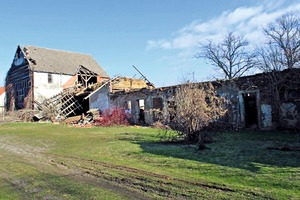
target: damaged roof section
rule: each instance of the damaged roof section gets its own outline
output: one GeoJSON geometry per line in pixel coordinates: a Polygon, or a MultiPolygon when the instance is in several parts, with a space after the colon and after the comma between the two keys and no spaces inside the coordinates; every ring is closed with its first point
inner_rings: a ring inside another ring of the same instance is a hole
{"type": "Polygon", "coordinates": [[[38,108],[41,112],[35,116],[39,119],[46,117],[52,120],[62,120],[70,116],[76,115],[78,110],[83,110],[83,107],[76,97],[83,97],[87,96],[102,85],[105,83],[103,82],[97,82],[98,74],[92,71],[81,65],[77,69],[75,74],[70,80],[72,82],[68,83],[69,87],[64,87],[63,91],[57,94],[50,98],[46,99],[42,102],[35,101],[38,108]]]}
{"type": "Polygon", "coordinates": [[[96,73],[102,77],[110,77],[95,60],[92,56],[84,54],[72,52],[51,49],[34,46],[25,46],[23,49],[25,56],[29,62],[32,70],[42,72],[47,72],[72,75],[76,73],[78,66],[83,66],[87,67],[91,71],[96,73]]]}
{"type": "Polygon", "coordinates": [[[74,96],[75,92],[72,88],[70,88],[48,99],[41,103],[37,102],[35,102],[38,106],[39,110],[43,111],[37,115],[36,116],[37,118],[41,118],[45,117],[54,120],[54,119],[59,120],[64,119],[70,115],[72,114],[75,115],[77,110],[81,110],[82,108],[81,104],[80,104],[74,96]]]}
{"type": "Polygon", "coordinates": [[[149,85],[145,80],[125,77],[117,77],[99,82],[97,80],[98,74],[94,72],[89,70],[83,66],[79,66],[75,75],[70,79],[74,84],[69,83],[70,87],[65,88],[62,92],[50,98],[46,99],[42,102],[34,102],[38,105],[38,109],[41,111],[38,115],[34,116],[39,119],[46,118],[50,119],[53,121],[62,121],[69,117],[83,113],[85,113],[89,110],[84,110],[86,101],[100,90],[106,86],[110,88],[106,93],[108,95],[109,91],[114,92],[122,91],[126,92],[140,90],[143,88],[152,89],[155,87],[149,85]]]}
{"type": "Polygon", "coordinates": [[[146,81],[142,79],[131,78],[127,77],[116,77],[114,80],[113,78],[111,82],[112,92],[126,91],[125,92],[136,90],[139,90],[143,88],[152,89],[154,89],[154,85],[152,84],[150,84],[146,81]]]}

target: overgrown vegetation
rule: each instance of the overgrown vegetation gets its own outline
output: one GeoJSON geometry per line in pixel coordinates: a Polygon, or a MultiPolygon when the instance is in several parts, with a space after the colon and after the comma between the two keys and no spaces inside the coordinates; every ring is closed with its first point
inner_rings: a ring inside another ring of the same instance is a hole
{"type": "Polygon", "coordinates": [[[162,143],[157,136],[159,130],[150,128],[124,127],[98,127],[82,129],[49,124],[19,123],[15,124],[0,124],[0,199],[161,199],[298,199],[300,195],[300,152],[295,148],[300,146],[300,133],[278,132],[230,132],[214,134],[215,142],[208,144],[209,149],[202,151],[196,151],[197,147],[193,145],[162,143]],[[274,149],[274,148],[284,146],[294,147],[294,151],[286,151],[274,149]]]}
{"type": "Polygon", "coordinates": [[[217,92],[211,83],[204,83],[200,84],[192,83],[187,83],[182,85],[181,85],[176,89],[174,97],[175,106],[171,108],[168,112],[175,113],[171,122],[171,128],[178,132],[178,136],[182,138],[187,143],[192,143],[197,142],[200,150],[206,147],[204,145],[206,132],[203,131],[209,124],[217,120],[221,117],[226,113],[226,102],[225,98],[219,96],[217,92]]]}

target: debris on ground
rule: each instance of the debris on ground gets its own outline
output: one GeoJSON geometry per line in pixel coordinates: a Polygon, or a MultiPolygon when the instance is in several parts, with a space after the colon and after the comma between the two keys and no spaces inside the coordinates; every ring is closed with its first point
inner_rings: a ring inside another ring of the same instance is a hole
{"type": "Polygon", "coordinates": [[[90,127],[94,126],[94,119],[96,119],[100,118],[100,111],[99,113],[98,109],[91,109],[85,114],[83,113],[80,115],[75,116],[66,118],[62,123],[65,124],[71,125],[75,127],[90,127]]]}

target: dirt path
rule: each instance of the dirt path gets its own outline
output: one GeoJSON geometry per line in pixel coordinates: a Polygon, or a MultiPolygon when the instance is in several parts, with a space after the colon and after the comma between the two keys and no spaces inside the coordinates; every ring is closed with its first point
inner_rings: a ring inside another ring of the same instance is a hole
{"type": "MultiPolygon", "coordinates": [[[[63,176],[72,177],[73,180],[103,188],[107,190],[112,191],[128,199],[151,199],[151,198],[129,188],[123,187],[115,183],[102,178],[98,176],[91,175],[85,170],[81,168],[74,166],[68,166],[63,163],[71,161],[58,161],[54,158],[58,157],[53,154],[46,153],[50,148],[43,148],[35,146],[35,147],[27,145],[14,143],[14,137],[10,136],[1,136],[0,141],[0,158],[3,162],[6,159],[11,159],[8,157],[14,156],[18,156],[18,162],[22,162],[22,160],[29,164],[34,166],[37,170],[43,172],[54,173],[59,176],[63,176]]],[[[13,185],[16,190],[22,190],[26,185],[27,180],[22,180],[14,176],[14,174],[9,172],[9,169],[5,170],[0,168],[0,179],[3,179],[7,181],[8,185],[13,185]]],[[[25,191],[25,193],[32,193],[32,191],[25,191]]],[[[80,163],[75,164],[80,166],[80,163]]],[[[61,158],[64,158],[62,156],[58,156],[61,158]]],[[[49,198],[55,198],[54,196],[49,198]]]]}
{"type": "MultiPolygon", "coordinates": [[[[218,185],[208,184],[184,180],[131,167],[116,165],[108,163],[71,156],[49,153],[51,149],[51,145],[43,145],[43,147],[31,146],[15,143],[14,136],[1,136],[0,141],[0,158],[5,160],[5,152],[19,157],[26,162],[31,164],[37,169],[44,172],[50,172],[59,176],[66,176],[70,177],[75,181],[103,188],[106,190],[112,191],[128,199],[151,199],[150,197],[177,199],[186,199],[197,198],[208,199],[218,194],[222,193],[223,197],[229,198],[234,197],[236,193],[241,193],[246,198],[265,198],[250,191],[237,191],[227,187],[218,185]]],[[[22,188],[23,181],[14,181],[13,184],[17,188],[22,188]]],[[[9,180],[0,170],[0,178],[9,180]]],[[[10,180],[17,180],[11,177],[10,177],[10,180]]]]}

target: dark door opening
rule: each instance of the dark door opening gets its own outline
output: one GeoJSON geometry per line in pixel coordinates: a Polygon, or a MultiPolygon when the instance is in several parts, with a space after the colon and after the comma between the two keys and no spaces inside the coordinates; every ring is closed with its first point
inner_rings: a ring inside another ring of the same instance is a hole
{"type": "Polygon", "coordinates": [[[145,125],[145,120],[144,105],[144,101],[143,99],[139,99],[138,101],[137,99],[138,111],[137,109],[138,117],[138,123],[143,125],[144,123],[145,125]]]}
{"type": "Polygon", "coordinates": [[[247,93],[243,94],[245,109],[245,116],[246,128],[257,128],[258,126],[258,116],[257,107],[256,92],[250,92],[252,93],[247,93]]]}

